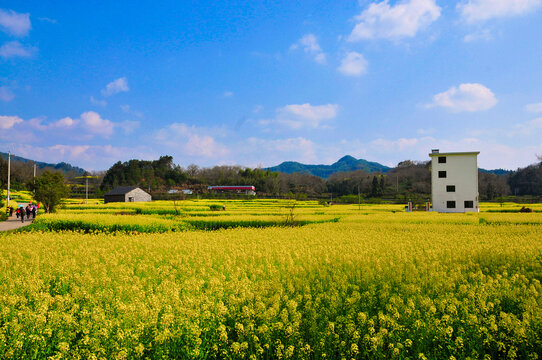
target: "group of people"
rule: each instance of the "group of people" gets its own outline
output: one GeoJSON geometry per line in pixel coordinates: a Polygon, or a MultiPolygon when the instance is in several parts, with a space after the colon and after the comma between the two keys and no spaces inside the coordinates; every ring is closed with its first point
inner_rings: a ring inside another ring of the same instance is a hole
{"type": "Polygon", "coordinates": [[[7,210],[9,211],[9,216],[12,216],[14,211],[15,211],[17,218],[19,218],[23,223],[26,215],[26,219],[29,220],[31,215],[34,220],[39,210],[39,204],[37,203],[33,204],[31,201],[25,208],[23,205],[19,205],[16,210],[11,206],[9,206],[7,210]]]}

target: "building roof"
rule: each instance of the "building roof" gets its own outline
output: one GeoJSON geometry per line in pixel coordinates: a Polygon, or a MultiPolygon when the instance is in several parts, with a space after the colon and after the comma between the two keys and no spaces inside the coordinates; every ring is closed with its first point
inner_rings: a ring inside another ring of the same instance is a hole
{"type": "Polygon", "coordinates": [[[255,191],[255,187],[253,186],[244,186],[232,185],[229,185],[225,186],[210,186],[209,185],[208,190],[251,190],[255,191]]]}
{"type": "Polygon", "coordinates": [[[430,153],[429,156],[431,157],[440,156],[444,156],[463,155],[477,155],[481,153],[479,151],[475,151],[473,152],[452,152],[442,153],[438,152],[430,153]]]}
{"type": "Polygon", "coordinates": [[[105,194],[105,196],[110,195],[123,195],[128,193],[133,190],[139,188],[135,186],[121,186],[112,190],[105,194]]]}

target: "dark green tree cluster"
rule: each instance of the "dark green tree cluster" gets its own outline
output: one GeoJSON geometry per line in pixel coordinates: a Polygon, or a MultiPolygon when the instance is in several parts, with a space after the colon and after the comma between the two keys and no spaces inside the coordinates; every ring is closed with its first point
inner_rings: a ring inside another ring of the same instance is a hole
{"type": "MultiPolygon", "coordinates": [[[[205,192],[208,185],[254,185],[257,192],[272,196],[294,194],[301,194],[312,197],[328,197],[331,193],[333,197],[349,197],[357,201],[358,192],[363,198],[381,198],[414,201],[421,203],[430,199],[431,189],[430,161],[418,162],[406,160],[384,173],[359,170],[334,173],[325,179],[306,173],[297,173],[287,174],[259,168],[254,169],[237,166],[216,166],[208,168],[201,168],[196,165],[189,165],[186,169],[174,164],[172,156],[163,156],[153,161],[133,160],[115,163],[106,173],[101,185],[101,191],[108,191],[118,186],[133,185],[159,192],[164,191],[174,186],[185,186],[195,190],[199,193],[205,192]]],[[[498,172],[479,171],[479,192],[482,200],[490,200],[509,195],[542,195],[542,162],[513,172],[502,171],[498,172]]]]}
{"type": "Polygon", "coordinates": [[[112,166],[106,173],[100,187],[101,191],[108,191],[118,186],[138,186],[147,189],[156,190],[162,187],[181,184],[187,180],[187,175],[180,166],[173,164],[173,158],[170,156],[162,156],[157,160],[152,161],[138,160],[130,160],[123,163],[119,161],[112,166]]]}
{"type": "MultiPolygon", "coordinates": [[[[34,178],[34,166],[35,162],[28,160],[22,161],[20,157],[12,155],[11,162],[11,179],[10,184],[12,190],[30,190],[33,188],[34,178]]],[[[37,177],[46,171],[61,173],[66,179],[73,179],[81,174],[82,169],[74,167],[65,163],[60,163],[53,166],[37,167],[37,177]]],[[[0,156],[0,189],[6,189],[7,185],[8,161],[0,156]]],[[[36,164],[44,164],[36,162],[36,164]]]]}
{"type": "Polygon", "coordinates": [[[506,174],[501,175],[490,173],[483,172],[479,172],[478,180],[479,184],[479,194],[481,199],[490,201],[503,196],[510,194],[510,188],[508,184],[509,176],[506,174]]]}
{"type": "Polygon", "coordinates": [[[189,165],[186,171],[191,184],[202,184],[206,186],[211,185],[254,185],[257,191],[270,194],[276,194],[280,193],[280,186],[279,173],[259,168],[252,169],[238,166],[215,166],[211,168],[200,168],[195,165],[189,165]]]}
{"type": "Polygon", "coordinates": [[[35,184],[34,188],[35,192],[34,198],[43,205],[45,212],[49,213],[54,212],[56,208],[63,198],[68,197],[70,191],[69,187],[65,183],[64,176],[58,172],[45,171],[43,174],[35,179],[35,184]]]}
{"type": "MultiPolygon", "coordinates": [[[[32,181],[33,177],[33,172],[32,165],[12,161],[11,166],[11,188],[14,190],[25,190],[29,187],[26,186],[32,181]]],[[[8,161],[0,157],[0,189],[6,189],[7,185],[8,161]]]]}
{"type": "Polygon", "coordinates": [[[531,165],[521,169],[519,169],[511,174],[508,182],[513,195],[527,195],[542,196],[542,157],[540,157],[540,162],[536,164],[531,165]]]}

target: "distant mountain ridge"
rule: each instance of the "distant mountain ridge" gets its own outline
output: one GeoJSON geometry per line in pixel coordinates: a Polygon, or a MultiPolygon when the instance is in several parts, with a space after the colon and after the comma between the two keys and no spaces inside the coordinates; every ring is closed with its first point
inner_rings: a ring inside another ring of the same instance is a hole
{"type": "MultiPolygon", "coordinates": [[[[78,175],[84,175],[87,171],[83,169],[64,162],[62,162],[55,164],[36,161],[28,159],[18,156],[11,154],[11,161],[27,163],[32,162],[36,163],[37,167],[41,169],[47,167],[66,172],[74,171],[78,175]]],[[[0,152],[0,156],[7,161],[8,157],[8,153],[0,152]]]]}
{"type": "Polygon", "coordinates": [[[488,170],[481,168],[479,168],[479,171],[483,173],[490,173],[495,174],[501,176],[507,174],[509,174],[513,172],[512,170],[507,170],[500,168],[498,169],[488,170]]]}
{"type": "MultiPolygon", "coordinates": [[[[271,171],[281,172],[289,174],[294,173],[307,173],[326,179],[334,173],[361,170],[365,171],[369,173],[377,171],[378,172],[385,173],[393,168],[388,167],[377,162],[371,162],[364,159],[357,159],[349,155],[347,155],[330,165],[310,165],[292,161],[286,161],[276,166],[267,168],[271,171]]],[[[511,173],[511,170],[500,169],[488,170],[480,168],[479,170],[484,173],[492,173],[500,176],[511,173]]]]}
{"type": "Polygon", "coordinates": [[[276,171],[290,174],[298,172],[303,173],[308,173],[323,178],[327,178],[334,173],[339,172],[343,172],[361,170],[371,173],[376,171],[381,172],[386,172],[392,168],[376,162],[371,162],[364,159],[357,159],[349,155],[347,155],[330,165],[310,165],[299,163],[300,162],[288,161],[284,162],[276,166],[267,168],[271,171],[276,171]]]}

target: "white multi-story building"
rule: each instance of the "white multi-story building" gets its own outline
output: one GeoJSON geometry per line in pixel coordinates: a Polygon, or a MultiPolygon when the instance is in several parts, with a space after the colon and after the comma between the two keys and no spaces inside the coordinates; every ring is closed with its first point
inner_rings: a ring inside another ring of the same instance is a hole
{"type": "Polygon", "coordinates": [[[432,187],[432,207],[433,211],[442,212],[479,212],[478,200],[479,198],[478,189],[478,173],[477,156],[480,152],[462,152],[440,153],[438,149],[434,149],[430,155],[431,159],[432,187]]]}

